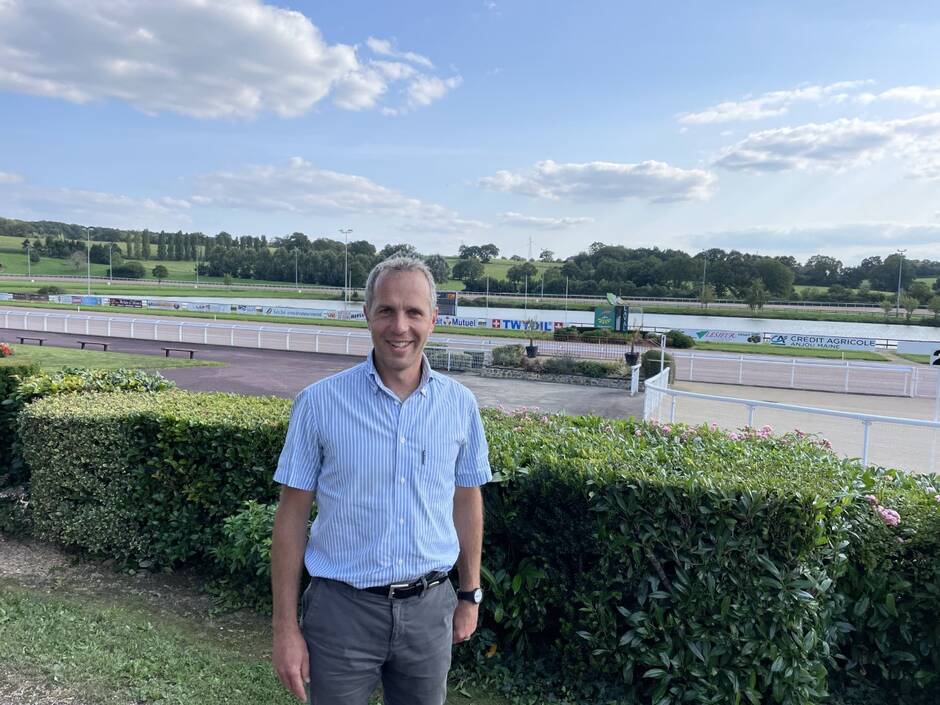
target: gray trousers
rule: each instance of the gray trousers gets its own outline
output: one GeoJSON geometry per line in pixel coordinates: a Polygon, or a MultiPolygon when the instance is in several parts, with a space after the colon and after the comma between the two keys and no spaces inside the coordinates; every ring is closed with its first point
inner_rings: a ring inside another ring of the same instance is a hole
{"type": "Polygon", "coordinates": [[[432,587],[419,596],[395,600],[359,590],[344,583],[314,577],[303,595],[301,629],[308,648],[310,660],[309,704],[314,705],[366,705],[370,696],[381,680],[386,705],[443,705],[446,695],[446,680],[451,661],[452,637],[452,619],[458,598],[449,580],[432,587]]]}

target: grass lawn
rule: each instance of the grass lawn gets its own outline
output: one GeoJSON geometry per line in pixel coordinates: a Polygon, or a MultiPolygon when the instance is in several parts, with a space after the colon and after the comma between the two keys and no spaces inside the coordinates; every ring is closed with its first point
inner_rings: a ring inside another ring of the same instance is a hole
{"type": "Polygon", "coordinates": [[[930,355],[911,354],[907,353],[904,354],[898,353],[897,356],[912,362],[930,365],[930,355]]]}
{"type": "Polygon", "coordinates": [[[706,343],[696,342],[694,350],[731,352],[736,353],[774,355],[789,357],[803,357],[874,361],[885,362],[889,359],[881,354],[865,351],[846,351],[787,347],[778,346],[765,343],[758,344],[740,343],[706,343]]]}
{"type": "MultiPolygon", "coordinates": [[[[202,366],[223,366],[223,362],[203,360],[193,360],[152,355],[97,351],[33,345],[11,345],[15,354],[5,360],[16,361],[28,360],[35,362],[45,369],[50,370],[60,369],[64,367],[79,367],[101,369],[133,368],[150,369],[202,366]]],[[[7,337],[14,339],[12,335],[0,334],[0,339],[7,337]]]]}
{"type": "MultiPolygon", "coordinates": [[[[268,636],[258,630],[235,630],[238,634],[204,623],[202,619],[168,619],[140,601],[67,596],[68,586],[47,593],[6,582],[0,583],[0,623],[4,635],[0,643],[0,662],[4,669],[13,669],[25,680],[52,684],[97,705],[122,705],[129,702],[145,704],[206,705],[250,704],[287,705],[298,703],[278,682],[268,659],[268,636]]],[[[452,691],[446,705],[501,705],[505,701],[470,691],[468,696],[452,691]]]]}

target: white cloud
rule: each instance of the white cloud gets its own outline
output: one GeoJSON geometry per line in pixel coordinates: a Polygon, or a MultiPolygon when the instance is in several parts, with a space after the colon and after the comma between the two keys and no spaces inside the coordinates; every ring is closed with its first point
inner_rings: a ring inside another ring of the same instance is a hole
{"type": "Polygon", "coordinates": [[[448,92],[458,87],[462,82],[462,77],[458,75],[445,79],[429,76],[419,76],[408,85],[407,92],[409,106],[413,108],[424,107],[441,98],[448,92]]]}
{"type": "Polygon", "coordinates": [[[516,227],[541,230],[562,230],[593,223],[595,219],[588,217],[558,217],[560,218],[528,216],[515,212],[510,211],[503,213],[500,217],[501,224],[516,227]]]}
{"type": "Polygon", "coordinates": [[[397,191],[380,185],[365,177],[315,168],[312,164],[299,157],[294,157],[286,164],[277,166],[265,165],[249,166],[237,171],[219,171],[197,178],[196,194],[191,200],[197,204],[263,211],[283,212],[310,215],[356,214],[394,218],[401,230],[418,231],[461,232],[488,227],[485,223],[462,218],[446,207],[406,196],[397,191]]]}
{"type": "MultiPolygon", "coordinates": [[[[146,113],[174,112],[199,118],[250,118],[267,111],[286,117],[301,115],[332,94],[338,108],[360,110],[375,107],[391,82],[412,78],[410,67],[394,67],[391,62],[360,62],[353,46],[327,43],[316,26],[303,14],[253,0],[161,0],[157,2],[128,2],[120,0],[93,0],[77,3],[66,0],[0,0],[0,89],[63,99],[78,103],[107,99],[123,101],[146,113]]],[[[433,69],[428,59],[412,53],[391,51],[394,55],[433,69]]]]}
{"type": "Polygon", "coordinates": [[[831,102],[843,102],[852,96],[862,86],[872,81],[845,81],[826,85],[810,85],[787,90],[772,91],[753,98],[749,97],[736,101],[723,102],[694,113],[685,113],[678,116],[678,121],[683,124],[708,124],[747,121],[753,121],[785,114],[793,103],[800,102],[822,103],[831,102]]]}
{"type": "Polygon", "coordinates": [[[932,113],[909,119],[885,121],[867,121],[843,118],[832,122],[819,124],[812,123],[795,127],[785,127],[756,132],[722,151],[713,165],[727,169],[760,172],[818,168],[839,169],[868,164],[892,154],[903,158],[912,175],[923,177],[940,176],[940,113],[932,113]]]}
{"type": "Polygon", "coordinates": [[[0,207],[7,213],[27,219],[41,219],[62,220],[109,227],[160,229],[186,227],[192,222],[189,213],[192,205],[187,200],[168,197],[151,198],[72,188],[36,186],[19,179],[0,192],[0,207]]]}
{"type": "Polygon", "coordinates": [[[412,52],[401,52],[396,50],[392,41],[370,37],[366,40],[366,44],[373,53],[379,55],[402,60],[430,69],[434,68],[433,63],[425,56],[412,52]]]}
{"type": "Polygon", "coordinates": [[[913,85],[895,87],[879,93],[864,93],[857,96],[857,101],[866,104],[878,101],[891,101],[906,102],[930,109],[940,108],[940,88],[935,88],[913,85]]]}
{"type": "Polygon", "coordinates": [[[6,172],[0,171],[0,184],[5,184],[18,183],[23,181],[23,177],[18,174],[10,172],[6,172]]]}
{"type": "Polygon", "coordinates": [[[887,222],[864,222],[799,226],[795,227],[758,227],[724,231],[715,231],[691,235],[687,239],[698,250],[712,247],[785,254],[830,253],[843,259],[855,255],[889,254],[899,248],[909,248],[909,256],[929,256],[935,259],[935,247],[940,238],[940,225],[887,222]]]}
{"type": "Polygon", "coordinates": [[[527,172],[498,171],[495,175],[479,179],[479,185],[489,189],[551,199],[567,199],[581,201],[616,201],[635,198],[656,202],[667,202],[689,200],[703,200],[710,197],[715,180],[715,176],[706,170],[678,168],[659,161],[647,161],[632,164],[607,162],[569,163],[560,164],[550,160],[537,162],[533,169],[527,172]]]}

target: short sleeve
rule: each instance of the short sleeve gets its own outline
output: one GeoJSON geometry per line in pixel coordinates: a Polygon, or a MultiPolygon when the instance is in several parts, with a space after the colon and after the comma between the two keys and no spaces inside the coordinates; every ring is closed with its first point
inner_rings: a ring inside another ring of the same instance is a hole
{"type": "Polygon", "coordinates": [[[482,485],[493,479],[488,457],[488,446],[480,413],[475,400],[472,394],[467,394],[469,400],[467,414],[468,429],[465,441],[458,452],[455,481],[457,486],[464,487],[473,487],[482,485]]]}
{"type": "Polygon", "coordinates": [[[285,443],[279,458],[278,464],[274,477],[275,482],[297,489],[308,491],[316,491],[322,462],[321,447],[316,419],[309,393],[302,393],[295,398],[292,409],[285,443]]]}

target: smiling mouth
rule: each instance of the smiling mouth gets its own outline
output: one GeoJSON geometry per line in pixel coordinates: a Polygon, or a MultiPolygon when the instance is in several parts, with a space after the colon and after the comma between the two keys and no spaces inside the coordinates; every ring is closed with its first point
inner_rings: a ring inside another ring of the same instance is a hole
{"type": "Polygon", "coordinates": [[[413,343],[410,341],[400,342],[392,341],[388,341],[388,344],[394,349],[401,350],[405,349],[413,343]]]}

